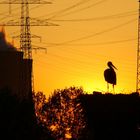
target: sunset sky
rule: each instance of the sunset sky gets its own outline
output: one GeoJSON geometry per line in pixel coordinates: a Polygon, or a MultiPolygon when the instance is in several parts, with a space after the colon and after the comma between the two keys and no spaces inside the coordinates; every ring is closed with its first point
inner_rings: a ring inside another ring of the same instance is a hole
{"type": "MultiPolygon", "coordinates": [[[[114,65],[118,68],[117,72],[117,85],[115,88],[116,93],[126,93],[135,91],[136,87],[136,59],[138,26],[138,0],[51,0],[53,4],[30,5],[30,18],[37,18],[42,20],[46,20],[51,23],[58,24],[59,26],[44,26],[31,27],[31,33],[42,37],[42,42],[38,39],[32,39],[32,45],[47,48],[47,53],[43,50],[33,51],[33,61],[34,81],[35,91],[43,91],[47,96],[54,91],[54,90],[71,86],[82,86],[84,90],[88,92],[97,91],[106,92],[106,83],[103,76],[103,72],[107,67],[107,61],[112,61],[114,65]]],[[[20,5],[11,5],[11,13],[9,13],[9,5],[0,5],[1,10],[0,13],[0,21],[4,23],[12,19],[17,20],[20,18],[20,5]]],[[[12,36],[18,35],[20,31],[20,27],[5,27],[7,38],[10,42],[12,40],[12,36]]],[[[19,47],[19,40],[15,38],[15,46],[19,47]]]]}

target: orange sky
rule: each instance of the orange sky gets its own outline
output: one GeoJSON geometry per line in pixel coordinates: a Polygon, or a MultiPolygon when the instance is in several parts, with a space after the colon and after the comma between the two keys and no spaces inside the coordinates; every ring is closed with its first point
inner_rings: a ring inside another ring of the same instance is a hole
{"type": "MultiPolygon", "coordinates": [[[[34,77],[35,91],[43,91],[47,96],[55,89],[59,88],[63,88],[75,85],[76,86],[82,86],[84,90],[89,92],[94,91],[106,91],[106,82],[104,81],[103,72],[106,67],[106,64],[108,60],[112,61],[114,65],[118,68],[117,75],[117,85],[115,88],[116,93],[122,92],[126,93],[127,92],[135,91],[136,85],[136,61],[137,39],[137,30],[138,4],[137,0],[75,0],[62,0],[60,1],[52,0],[53,4],[49,5],[30,5],[30,16],[34,18],[36,17],[40,19],[48,19],[48,22],[59,24],[59,26],[35,27],[31,28],[32,33],[42,37],[42,42],[39,41],[39,39],[33,39],[31,44],[38,46],[47,48],[47,53],[42,50],[38,51],[37,53],[33,52],[34,66],[34,77]]],[[[0,15],[1,22],[6,22],[9,20],[13,19],[17,20],[20,16],[20,5],[12,5],[12,12],[10,16],[8,11],[9,5],[0,5],[1,9],[2,9],[0,15]]],[[[7,38],[10,39],[14,36],[18,34],[20,30],[19,27],[6,27],[7,38]]],[[[18,38],[15,42],[16,46],[20,46],[18,44],[18,38]]]]}

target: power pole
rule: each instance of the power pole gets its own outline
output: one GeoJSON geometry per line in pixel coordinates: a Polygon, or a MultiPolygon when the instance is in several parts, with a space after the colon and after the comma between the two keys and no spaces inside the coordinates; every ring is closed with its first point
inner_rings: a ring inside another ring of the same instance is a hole
{"type": "MultiPolygon", "coordinates": [[[[42,20],[34,18],[35,19],[30,18],[29,13],[29,4],[51,4],[51,2],[49,2],[42,0],[8,0],[10,1],[7,0],[0,2],[0,4],[9,4],[9,13],[11,13],[11,5],[13,4],[17,4],[21,5],[21,12],[20,19],[15,20],[11,20],[5,23],[0,23],[1,26],[20,26],[20,35],[15,36],[14,38],[20,37],[20,49],[23,53],[23,55],[24,59],[28,59],[32,60],[32,51],[33,49],[37,50],[41,49],[45,49],[47,48],[39,47],[33,48],[31,42],[32,42],[31,39],[34,38],[39,37],[36,35],[32,35],[31,32],[30,27],[33,26],[57,26],[57,24],[55,24],[47,22],[47,20],[42,20]]],[[[34,84],[33,75],[32,73],[31,81],[32,87],[32,91],[34,91],[34,84]]],[[[27,83],[29,83],[28,80],[27,83]]],[[[33,69],[32,72],[33,74],[33,69]]]]}
{"type": "Polygon", "coordinates": [[[139,9],[138,22],[138,40],[137,53],[137,73],[136,86],[136,91],[139,92],[140,92],[140,0],[139,1],[139,9]]]}

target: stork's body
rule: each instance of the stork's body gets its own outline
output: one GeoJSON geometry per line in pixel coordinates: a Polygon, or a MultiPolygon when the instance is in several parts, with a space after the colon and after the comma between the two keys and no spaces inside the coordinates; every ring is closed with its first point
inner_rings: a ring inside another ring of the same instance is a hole
{"type": "Polygon", "coordinates": [[[107,89],[109,93],[109,84],[112,84],[113,88],[113,92],[114,90],[114,84],[115,86],[117,81],[116,77],[116,73],[114,69],[114,68],[117,69],[112,63],[112,62],[109,61],[107,64],[109,68],[104,71],[104,76],[105,80],[107,83],[107,89]]]}

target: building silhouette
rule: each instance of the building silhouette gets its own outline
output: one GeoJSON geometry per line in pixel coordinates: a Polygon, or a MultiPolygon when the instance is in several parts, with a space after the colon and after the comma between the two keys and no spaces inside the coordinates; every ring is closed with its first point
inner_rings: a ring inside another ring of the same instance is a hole
{"type": "Polygon", "coordinates": [[[125,94],[103,94],[99,92],[93,92],[93,94],[84,94],[80,96],[81,104],[85,112],[86,123],[88,132],[87,137],[88,135],[87,140],[136,140],[140,140],[140,98],[139,93],[125,94]]]}
{"type": "Polygon", "coordinates": [[[15,48],[14,47],[13,45],[7,42],[5,36],[5,32],[3,28],[1,32],[0,30],[0,90],[5,89],[9,89],[12,94],[17,96],[18,98],[22,100],[31,98],[32,86],[31,82],[32,68],[32,60],[30,59],[24,59],[23,56],[23,52],[20,51],[15,48]]]}

